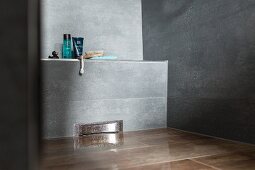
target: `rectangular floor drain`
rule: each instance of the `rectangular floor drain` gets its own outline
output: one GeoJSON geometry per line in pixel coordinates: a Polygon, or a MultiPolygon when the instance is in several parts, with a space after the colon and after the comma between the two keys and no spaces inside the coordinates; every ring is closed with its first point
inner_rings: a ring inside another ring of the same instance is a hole
{"type": "Polygon", "coordinates": [[[74,124],[74,136],[80,136],[93,134],[108,133],[113,133],[122,132],[123,130],[123,120],[117,120],[113,121],[97,122],[96,123],[84,124],[80,123],[74,124]]]}
{"type": "Polygon", "coordinates": [[[124,144],[124,136],[122,132],[118,132],[120,133],[105,133],[88,135],[80,137],[75,137],[74,140],[74,149],[81,149],[90,148],[111,147],[120,146],[124,144]]]}

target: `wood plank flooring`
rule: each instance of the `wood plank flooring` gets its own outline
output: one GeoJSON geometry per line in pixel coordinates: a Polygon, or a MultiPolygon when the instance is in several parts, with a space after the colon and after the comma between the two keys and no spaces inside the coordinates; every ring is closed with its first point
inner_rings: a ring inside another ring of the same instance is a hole
{"type": "Polygon", "coordinates": [[[87,136],[76,138],[69,138],[49,140],[44,140],[43,144],[44,148],[41,157],[41,170],[88,170],[103,169],[116,170],[120,169],[139,170],[168,170],[166,169],[176,170],[255,170],[255,146],[253,145],[246,144],[213,138],[194,134],[173,129],[168,128],[166,129],[157,129],[144,131],[128,132],[121,134],[103,134],[87,136]]]}

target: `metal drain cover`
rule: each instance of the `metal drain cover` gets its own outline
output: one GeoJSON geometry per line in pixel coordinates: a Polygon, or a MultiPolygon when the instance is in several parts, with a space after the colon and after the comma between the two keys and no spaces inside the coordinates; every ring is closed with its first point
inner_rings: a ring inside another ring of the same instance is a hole
{"type": "Polygon", "coordinates": [[[122,132],[118,132],[120,133],[106,133],[96,134],[86,135],[72,138],[74,139],[74,149],[89,149],[96,148],[94,149],[101,148],[107,148],[111,147],[120,146],[124,144],[124,136],[122,132]]]}
{"type": "Polygon", "coordinates": [[[123,130],[123,120],[114,120],[116,121],[112,121],[98,122],[86,124],[78,123],[74,124],[74,136],[80,136],[93,134],[108,133],[113,133],[122,132],[123,130]]]}

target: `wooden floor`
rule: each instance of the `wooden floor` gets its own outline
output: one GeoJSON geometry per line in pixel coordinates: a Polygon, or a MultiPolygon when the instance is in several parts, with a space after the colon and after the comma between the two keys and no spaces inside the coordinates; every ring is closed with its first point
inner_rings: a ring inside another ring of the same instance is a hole
{"type": "Polygon", "coordinates": [[[42,158],[41,165],[42,169],[53,170],[75,170],[98,169],[110,169],[115,170],[122,169],[149,170],[153,169],[158,170],[162,169],[181,170],[217,170],[221,169],[232,170],[255,170],[255,146],[236,142],[232,142],[193,134],[172,129],[157,129],[155,130],[142,131],[134,132],[130,132],[122,134],[110,134],[89,136],[85,137],[48,140],[44,141],[44,149],[42,153],[42,158]]]}

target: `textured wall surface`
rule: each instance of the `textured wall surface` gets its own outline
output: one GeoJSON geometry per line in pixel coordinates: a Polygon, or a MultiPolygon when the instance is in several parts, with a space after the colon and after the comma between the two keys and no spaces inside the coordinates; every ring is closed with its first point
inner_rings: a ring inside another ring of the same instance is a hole
{"type": "Polygon", "coordinates": [[[117,61],[85,61],[85,72],[83,76],[79,76],[79,61],[56,61],[42,60],[43,74],[43,103],[44,137],[49,138],[68,136],[72,136],[74,123],[89,123],[101,121],[118,120],[124,120],[124,131],[158,128],[167,126],[167,117],[166,113],[167,103],[167,61],[159,62],[117,61]]]}
{"type": "Polygon", "coordinates": [[[255,143],[255,87],[254,89],[255,80],[255,1],[231,0],[158,0],[142,0],[143,12],[144,59],[151,60],[159,60],[166,59],[169,61],[168,94],[168,126],[215,136],[255,143]]]}
{"type": "Polygon", "coordinates": [[[104,50],[107,55],[112,55],[116,56],[121,60],[143,60],[142,29],[142,21],[141,0],[64,0],[42,0],[42,54],[43,58],[47,58],[53,50],[58,49],[59,44],[61,44],[63,40],[63,33],[69,33],[75,36],[80,36],[85,37],[85,50],[104,50]]]}
{"type": "Polygon", "coordinates": [[[0,7],[1,14],[0,17],[1,21],[9,25],[6,27],[0,27],[0,35],[3,40],[1,43],[1,60],[0,64],[1,76],[1,96],[0,101],[1,105],[0,124],[1,133],[0,146],[0,169],[20,169],[24,170],[28,168],[28,153],[27,138],[28,134],[27,123],[27,91],[26,87],[27,73],[27,27],[26,23],[27,21],[27,13],[26,9],[27,1],[25,0],[17,1],[14,6],[13,2],[7,1],[3,2],[0,7]],[[11,45],[14,50],[9,50],[11,45]],[[12,43],[15,38],[15,45],[12,43]],[[12,132],[20,132],[16,134],[12,132]],[[16,142],[18,138],[20,142],[16,142]]]}
{"type": "MultiPolygon", "coordinates": [[[[36,169],[35,167],[31,169],[32,164],[37,164],[36,159],[38,154],[37,150],[34,146],[38,140],[34,136],[30,136],[30,128],[36,131],[35,125],[36,126],[38,122],[30,121],[29,116],[29,112],[34,110],[30,108],[30,101],[31,97],[35,92],[33,83],[37,82],[33,79],[32,83],[28,80],[32,74],[28,70],[30,57],[28,49],[32,50],[34,46],[28,46],[28,42],[34,38],[28,30],[34,24],[28,21],[28,11],[27,7],[30,1],[24,0],[18,1],[2,1],[0,7],[0,21],[5,24],[0,27],[0,36],[2,40],[0,43],[1,56],[0,69],[1,84],[0,82],[0,106],[1,110],[0,117],[0,170],[27,170],[36,169]],[[30,160],[30,156],[34,156],[34,158],[30,160]],[[29,34],[30,39],[27,38],[29,34]],[[27,88],[33,86],[33,88],[27,88]],[[32,148],[35,150],[30,150],[32,148]]],[[[32,69],[34,74],[37,67],[36,63],[32,69]]],[[[37,105],[37,98],[33,100],[35,108],[37,105]]],[[[37,20],[36,13],[30,11],[30,12],[37,20]]],[[[36,47],[37,40],[33,43],[36,47]]],[[[33,56],[33,59],[40,59],[33,56]]],[[[37,112],[33,112],[34,115],[37,115],[37,112]]],[[[36,32],[37,26],[34,31],[36,32]]],[[[36,3],[35,0],[32,2],[36,3]]]]}

